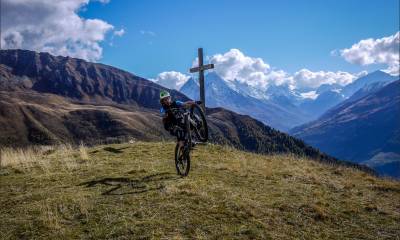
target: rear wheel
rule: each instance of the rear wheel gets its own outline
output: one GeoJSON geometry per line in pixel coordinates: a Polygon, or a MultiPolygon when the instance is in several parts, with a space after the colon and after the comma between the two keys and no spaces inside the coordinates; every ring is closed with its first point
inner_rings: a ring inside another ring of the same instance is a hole
{"type": "Polygon", "coordinates": [[[194,126],[193,125],[193,130],[198,140],[202,142],[206,142],[208,139],[208,128],[206,118],[204,113],[198,104],[194,104],[190,110],[190,116],[194,126]]]}
{"type": "Polygon", "coordinates": [[[187,176],[189,172],[190,168],[190,151],[189,147],[185,146],[180,147],[179,144],[176,144],[175,153],[175,162],[177,173],[182,176],[187,176]]]}

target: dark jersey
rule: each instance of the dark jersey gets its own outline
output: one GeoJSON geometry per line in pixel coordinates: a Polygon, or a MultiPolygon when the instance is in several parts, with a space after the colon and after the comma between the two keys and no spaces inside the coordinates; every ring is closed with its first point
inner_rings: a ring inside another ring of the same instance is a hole
{"type": "Polygon", "coordinates": [[[185,104],[182,101],[176,100],[171,103],[170,107],[166,108],[165,108],[162,106],[160,110],[160,113],[162,117],[165,117],[168,112],[171,108],[179,108],[183,106],[185,104]]]}
{"type": "Polygon", "coordinates": [[[175,109],[183,107],[184,103],[180,101],[176,100],[174,101],[173,101],[169,107],[161,107],[160,112],[161,116],[165,119],[163,120],[164,124],[164,128],[168,130],[171,126],[176,125],[178,125],[179,120],[178,119],[173,112],[172,109],[175,109]]]}

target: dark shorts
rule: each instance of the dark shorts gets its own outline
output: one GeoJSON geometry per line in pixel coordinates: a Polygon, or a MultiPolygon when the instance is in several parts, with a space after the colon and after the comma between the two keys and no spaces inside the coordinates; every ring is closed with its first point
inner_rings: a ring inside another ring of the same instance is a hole
{"type": "Polygon", "coordinates": [[[174,126],[172,126],[169,131],[171,135],[176,136],[178,141],[184,141],[186,137],[186,132],[180,127],[176,125],[174,126]]]}

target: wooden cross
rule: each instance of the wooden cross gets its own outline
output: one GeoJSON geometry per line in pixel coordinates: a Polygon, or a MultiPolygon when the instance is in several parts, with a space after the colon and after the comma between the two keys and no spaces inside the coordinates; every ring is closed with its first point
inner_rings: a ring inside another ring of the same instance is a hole
{"type": "Polygon", "coordinates": [[[200,100],[202,101],[202,105],[201,106],[205,114],[205,99],[204,80],[204,71],[209,69],[213,69],[214,68],[214,64],[211,64],[203,65],[203,48],[198,48],[198,67],[195,67],[190,69],[190,73],[192,73],[199,72],[199,76],[200,94],[200,100]]]}

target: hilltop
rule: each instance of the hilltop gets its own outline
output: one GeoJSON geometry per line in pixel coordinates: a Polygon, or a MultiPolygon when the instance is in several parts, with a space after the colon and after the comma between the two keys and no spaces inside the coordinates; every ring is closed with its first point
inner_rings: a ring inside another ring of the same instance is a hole
{"type": "MultiPolygon", "coordinates": [[[[159,91],[165,88],[153,82],[122,70],[102,64],[88,62],[80,59],[58,56],[26,50],[0,50],[0,146],[23,147],[34,145],[78,144],[82,141],[86,144],[94,145],[114,142],[120,139],[134,139],[144,141],[159,141],[172,138],[163,128],[159,114],[159,91]]],[[[307,145],[302,141],[272,128],[246,115],[242,115],[222,108],[207,108],[207,114],[210,138],[213,143],[227,144],[243,150],[261,153],[291,153],[300,156],[307,156],[319,161],[351,165],[355,164],[341,162],[307,145]]],[[[180,92],[169,90],[174,98],[184,101],[190,99],[180,92]]]]}
{"type": "Polygon", "coordinates": [[[0,239],[27,239],[38,238],[61,239],[111,239],[148,239],[152,238],[183,239],[203,238],[220,239],[364,239],[396,239],[400,234],[400,182],[382,179],[352,168],[333,166],[290,155],[259,155],[217,145],[199,146],[192,156],[192,169],[188,177],[182,179],[176,175],[172,158],[174,146],[171,142],[137,142],[132,144],[106,145],[89,148],[82,146],[76,150],[66,146],[19,151],[4,149],[0,173],[0,217],[0,239]]]}

